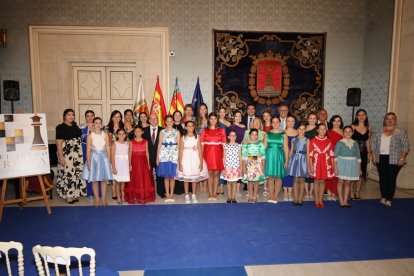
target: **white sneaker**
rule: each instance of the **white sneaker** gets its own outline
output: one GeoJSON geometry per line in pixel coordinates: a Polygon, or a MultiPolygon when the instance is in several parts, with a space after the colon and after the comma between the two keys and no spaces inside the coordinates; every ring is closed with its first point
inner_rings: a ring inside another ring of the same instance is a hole
{"type": "Polygon", "coordinates": [[[195,194],[192,194],[192,199],[193,203],[198,203],[198,201],[195,194]]]}
{"type": "Polygon", "coordinates": [[[187,195],[189,194],[185,195],[185,202],[186,204],[190,204],[191,203],[189,195],[187,195]]]}

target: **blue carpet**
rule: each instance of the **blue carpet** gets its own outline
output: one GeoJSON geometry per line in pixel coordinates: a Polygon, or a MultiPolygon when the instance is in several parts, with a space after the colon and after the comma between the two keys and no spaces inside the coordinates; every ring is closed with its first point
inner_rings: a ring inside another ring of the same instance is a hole
{"type": "Polygon", "coordinates": [[[210,275],[219,276],[248,276],[243,266],[239,267],[225,267],[203,268],[196,268],[174,269],[152,270],[145,271],[144,276],[191,276],[195,275],[200,276],[212,276],[210,275]]]}
{"type": "Polygon", "coordinates": [[[338,207],[337,203],[328,202],[326,209],[315,209],[311,202],[305,202],[304,207],[296,207],[289,203],[281,203],[274,205],[265,203],[249,204],[150,205],[142,206],[82,207],[53,207],[51,216],[47,215],[45,208],[5,208],[0,229],[0,239],[23,242],[26,265],[33,263],[31,248],[37,244],[55,246],[86,246],[96,249],[98,266],[114,270],[152,270],[190,268],[233,267],[249,265],[345,261],[403,258],[414,258],[414,240],[411,235],[414,231],[414,199],[400,199],[394,201],[391,209],[379,204],[377,200],[366,200],[353,203],[353,208],[347,209],[338,207]]]}

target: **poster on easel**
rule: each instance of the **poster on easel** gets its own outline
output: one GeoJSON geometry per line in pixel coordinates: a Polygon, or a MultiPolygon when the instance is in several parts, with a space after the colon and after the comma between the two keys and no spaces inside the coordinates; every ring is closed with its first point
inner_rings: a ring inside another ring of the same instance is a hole
{"type": "Polygon", "coordinates": [[[46,174],[50,174],[50,166],[47,140],[48,142],[46,122],[46,115],[43,113],[30,113],[28,114],[0,114],[0,178],[3,179],[23,177],[46,174]]]}

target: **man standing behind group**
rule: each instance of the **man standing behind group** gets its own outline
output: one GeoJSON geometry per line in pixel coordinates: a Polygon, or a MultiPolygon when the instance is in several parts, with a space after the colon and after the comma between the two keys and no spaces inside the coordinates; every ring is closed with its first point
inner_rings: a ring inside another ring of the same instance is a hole
{"type": "Polygon", "coordinates": [[[248,104],[246,110],[247,115],[244,116],[243,119],[242,123],[246,126],[247,130],[250,130],[250,124],[254,121],[256,109],[254,104],[248,104]]]}
{"type": "MultiPolygon", "coordinates": [[[[144,129],[143,138],[148,141],[148,150],[151,167],[157,171],[157,164],[156,162],[158,153],[158,149],[159,133],[163,128],[158,125],[158,116],[154,113],[149,114],[149,120],[150,126],[144,129]]],[[[165,198],[165,192],[164,181],[163,177],[156,176],[157,193],[161,198],[165,198]]]]}
{"type": "Polygon", "coordinates": [[[328,128],[329,126],[328,119],[328,115],[327,111],[323,108],[319,109],[317,114],[318,124],[322,123],[323,124],[328,128]]]}
{"type": "Polygon", "coordinates": [[[289,110],[288,106],[285,104],[280,104],[278,108],[278,110],[280,121],[280,125],[279,129],[281,130],[285,130],[286,128],[286,120],[288,116],[289,110]]]}

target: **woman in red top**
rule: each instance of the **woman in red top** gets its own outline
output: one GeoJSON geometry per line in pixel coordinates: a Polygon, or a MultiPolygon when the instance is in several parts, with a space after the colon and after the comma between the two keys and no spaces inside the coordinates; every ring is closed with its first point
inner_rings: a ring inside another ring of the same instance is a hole
{"type": "Polygon", "coordinates": [[[220,171],[224,169],[223,158],[223,145],[226,141],[226,135],[224,129],[218,127],[218,116],[213,112],[208,115],[208,126],[202,130],[200,139],[202,146],[203,153],[203,157],[206,162],[209,174],[208,184],[209,192],[209,196],[208,200],[217,200],[217,194],[219,181],[220,171]]]}
{"type": "Polygon", "coordinates": [[[320,208],[324,208],[323,197],[325,186],[325,181],[334,177],[334,161],[333,163],[334,155],[334,149],[331,141],[326,135],[327,130],[325,124],[321,123],[317,127],[317,135],[312,139],[308,145],[307,155],[308,163],[309,175],[315,179],[314,189],[315,197],[315,207],[320,208]]]}
{"type": "MultiPolygon", "coordinates": [[[[340,141],[343,137],[343,121],[340,115],[334,115],[330,120],[329,125],[329,129],[327,132],[327,137],[331,140],[333,148],[334,150],[338,141],[340,141]]],[[[333,179],[328,179],[326,182],[326,186],[328,194],[328,200],[336,200],[337,188],[338,182],[338,178],[336,177],[331,178],[333,179]]]]}

